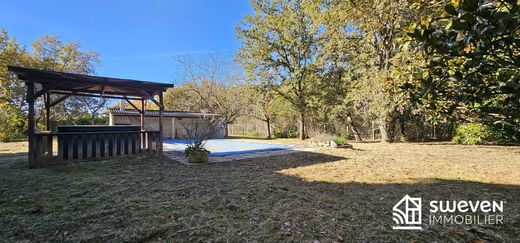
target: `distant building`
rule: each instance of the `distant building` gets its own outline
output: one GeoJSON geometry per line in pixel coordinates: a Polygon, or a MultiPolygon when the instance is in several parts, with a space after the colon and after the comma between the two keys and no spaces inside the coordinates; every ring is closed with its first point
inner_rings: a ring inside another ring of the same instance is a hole
{"type": "MultiPolygon", "coordinates": [[[[222,118],[219,114],[206,113],[188,112],[174,111],[164,111],[163,116],[163,137],[166,139],[186,139],[186,128],[189,128],[195,121],[212,130],[212,138],[225,138],[225,129],[219,122],[210,122],[213,120],[222,118]]],[[[118,108],[108,109],[109,115],[109,125],[140,125],[140,113],[133,109],[122,110],[118,108]]],[[[159,130],[159,112],[157,111],[147,110],[145,114],[145,130],[159,130]]]]}

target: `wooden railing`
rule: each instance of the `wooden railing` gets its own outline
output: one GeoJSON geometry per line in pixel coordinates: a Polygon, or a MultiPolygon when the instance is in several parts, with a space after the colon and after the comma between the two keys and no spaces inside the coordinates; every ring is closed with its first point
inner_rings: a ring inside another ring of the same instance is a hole
{"type": "Polygon", "coordinates": [[[41,132],[35,134],[35,160],[37,163],[53,161],[74,160],[113,157],[117,156],[136,155],[144,153],[155,153],[160,150],[160,137],[158,131],[118,131],[108,132],[104,131],[102,132],[63,132],[59,133],[41,132]],[[58,143],[54,143],[55,139],[58,143]]]}

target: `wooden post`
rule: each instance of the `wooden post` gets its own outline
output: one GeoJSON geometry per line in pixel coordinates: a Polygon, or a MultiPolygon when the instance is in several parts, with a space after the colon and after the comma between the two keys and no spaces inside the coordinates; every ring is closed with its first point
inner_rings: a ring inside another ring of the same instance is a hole
{"type": "Polygon", "coordinates": [[[175,139],[175,130],[176,132],[175,127],[175,117],[172,117],[172,139],[175,139]]]}
{"type": "MultiPolygon", "coordinates": [[[[141,119],[140,123],[141,127],[141,131],[144,131],[145,129],[145,118],[146,106],[144,98],[144,96],[141,100],[141,119]]],[[[146,137],[144,133],[142,133],[140,134],[141,138],[141,149],[145,150],[146,141],[146,137]]]]}
{"type": "Polygon", "coordinates": [[[145,120],[144,122],[145,118],[145,112],[146,110],[144,97],[141,101],[141,122],[140,120],[141,130],[144,131],[145,129],[145,120]]]}
{"type": "Polygon", "coordinates": [[[160,92],[159,95],[159,104],[160,102],[159,109],[159,138],[158,151],[160,155],[162,155],[163,149],[163,113],[164,109],[163,98],[163,92],[160,92]]]}
{"type": "Polygon", "coordinates": [[[50,94],[48,91],[45,95],[45,100],[46,118],[46,127],[47,131],[52,131],[51,126],[50,115],[51,117],[50,110],[50,94]]]}
{"type": "Polygon", "coordinates": [[[53,140],[53,136],[51,135],[52,131],[51,121],[50,116],[51,118],[50,107],[51,109],[50,101],[51,99],[50,92],[47,92],[45,95],[45,99],[46,119],[46,130],[50,132],[50,134],[46,137],[47,141],[46,151],[47,153],[48,160],[50,160],[52,159],[53,151],[53,143],[52,145],[53,140]]]}
{"type": "Polygon", "coordinates": [[[35,168],[36,166],[35,153],[36,153],[35,148],[35,125],[34,94],[34,83],[32,82],[28,82],[26,83],[27,87],[27,92],[28,114],[28,167],[31,168],[35,168]]]}

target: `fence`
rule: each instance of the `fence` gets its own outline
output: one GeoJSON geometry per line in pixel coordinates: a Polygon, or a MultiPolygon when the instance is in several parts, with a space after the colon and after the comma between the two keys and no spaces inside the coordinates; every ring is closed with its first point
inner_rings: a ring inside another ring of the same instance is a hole
{"type": "Polygon", "coordinates": [[[230,135],[241,136],[267,136],[267,132],[266,123],[256,119],[238,119],[237,122],[236,122],[232,124],[228,124],[228,134],[230,135]]]}
{"type": "Polygon", "coordinates": [[[35,133],[35,161],[39,163],[68,160],[73,160],[110,157],[129,155],[135,155],[143,153],[154,153],[159,151],[160,141],[160,135],[158,131],[118,131],[108,132],[105,131],[101,132],[69,132],[55,133],[45,132],[35,133]],[[56,137],[57,143],[52,143],[56,137]]]}

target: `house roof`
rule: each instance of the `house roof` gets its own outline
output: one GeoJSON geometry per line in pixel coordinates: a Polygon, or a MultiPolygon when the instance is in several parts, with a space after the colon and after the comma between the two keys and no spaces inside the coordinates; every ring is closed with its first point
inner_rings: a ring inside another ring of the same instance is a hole
{"type": "Polygon", "coordinates": [[[128,97],[134,97],[149,98],[172,87],[172,84],[161,83],[135,80],[86,75],[28,68],[13,66],[8,66],[8,70],[14,72],[18,78],[27,82],[32,82],[41,85],[40,89],[44,91],[59,94],[68,94],[78,96],[88,96],[94,94],[100,94],[107,97],[119,98],[128,97]]]}
{"type": "MultiPolygon", "coordinates": [[[[221,115],[213,113],[193,112],[177,111],[165,110],[163,113],[163,117],[168,117],[191,118],[195,118],[216,117],[220,117],[221,115]]],[[[122,110],[118,108],[112,108],[108,109],[109,114],[110,114],[114,116],[140,116],[139,112],[133,109],[130,109],[122,110]]],[[[158,117],[159,115],[159,111],[155,110],[146,110],[145,112],[145,116],[148,117],[158,117]]]]}

